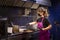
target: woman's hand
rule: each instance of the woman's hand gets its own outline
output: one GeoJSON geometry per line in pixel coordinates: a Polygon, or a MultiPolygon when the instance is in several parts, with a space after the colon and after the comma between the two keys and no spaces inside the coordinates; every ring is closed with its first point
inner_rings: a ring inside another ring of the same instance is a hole
{"type": "Polygon", "coordinates": [[[47,30],[44,28],[42,28],[42,30],[47,30]]]}
{"type": "Polygon", "coordinates": [[[37,24],[35,23],[37,22],[33,22],[29,23],[29,25],[37,24]]]}

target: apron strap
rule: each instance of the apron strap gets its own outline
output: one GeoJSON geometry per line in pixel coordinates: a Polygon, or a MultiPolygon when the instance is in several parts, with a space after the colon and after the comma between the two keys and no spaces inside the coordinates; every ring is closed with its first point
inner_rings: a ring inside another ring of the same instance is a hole
{"type": "Polygon", "coordinates": [[[43,22],[44,18],[43,17],[41,22],[43,22]]]}

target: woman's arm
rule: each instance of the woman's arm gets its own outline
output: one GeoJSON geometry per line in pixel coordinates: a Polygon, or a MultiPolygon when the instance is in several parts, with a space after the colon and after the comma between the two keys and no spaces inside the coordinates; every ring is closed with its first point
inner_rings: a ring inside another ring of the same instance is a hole
{"type": "Polygon", "coordinates": [[[41,29],[43,30],[50,30],[52,26],[53,25],[48,25],[48,27],[44,28],[41,29]]]}
{"type": "Polygon", "coordinates": [[[29,25],[32,25],[38,23],[36,22],[30,22],[29,25]]]}
{"type": "Polygon", "coordinates": [[[41,29],[43,30],[50,30],[52,26],[48,20],[49,19],[45,19],[43,23],[44,23],[45,26],[43,27],[46,27],[41,29]]]}

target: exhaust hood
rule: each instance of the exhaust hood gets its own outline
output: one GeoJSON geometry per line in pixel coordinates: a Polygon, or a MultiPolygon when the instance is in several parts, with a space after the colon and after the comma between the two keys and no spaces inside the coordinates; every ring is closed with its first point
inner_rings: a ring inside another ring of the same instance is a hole
{"type": "Polygon", "coordinates": [[[24,7],[34,9],[36,9],[40,6],[38,5],[50,6],[51,6],[51,4],[50,0],[7,0],[3,1],[0,1],[0,6],[9,6],[16,7],[14,6],[20,7],[24,7]]]}
{"type": "Polygon", "coordinates": [[[28,1],[37,3],[41,5],[50,6],[51,6],[51,4],[50,0],[21,0],[24,1],[28,1]]]}

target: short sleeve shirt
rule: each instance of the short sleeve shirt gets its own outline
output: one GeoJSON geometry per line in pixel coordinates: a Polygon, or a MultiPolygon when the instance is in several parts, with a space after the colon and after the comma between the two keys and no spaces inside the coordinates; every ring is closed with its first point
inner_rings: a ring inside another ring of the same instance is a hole
{"type": "MultiPolygon", "coordinates": [[[[47,25],[50,25],[49,21],[47,20],[49,19],[44,18],[42,24],[43,22],[43,27],[45,28],[49,26],[47,25]]],[[[36,22],[41,22],[42,20],[42,18],[40,18],[36,20],[38,21],[36,22]]]]}

